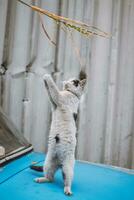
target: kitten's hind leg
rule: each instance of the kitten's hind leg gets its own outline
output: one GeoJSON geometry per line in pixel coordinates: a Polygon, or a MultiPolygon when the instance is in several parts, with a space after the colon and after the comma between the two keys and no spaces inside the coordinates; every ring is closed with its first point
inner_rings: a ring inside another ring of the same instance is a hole
{"type": "Polygon", "coordinates": [[[73,173],[74,163],[72,162],[67,162],[63,165],[62,170],[64,182],[64,193],[67,195],[72,195],[71,186],[72,181],[73,177],[73,173]]]}
{"type": "Polygon", "coordinates": [[[45,183],[52,182],[53,182],[54,178],[54,175],[56,171],[58,168],[57,164],[56,164],[53,162],[51,162],[51,164],[50,162],[48,167],[47,165],[43,168],[45,168],[44,174],[45,173],[44,177],[40,177],[35,179],[34,178],[35,182],[39,183],[43,183],[47,182],[45,183]]]}

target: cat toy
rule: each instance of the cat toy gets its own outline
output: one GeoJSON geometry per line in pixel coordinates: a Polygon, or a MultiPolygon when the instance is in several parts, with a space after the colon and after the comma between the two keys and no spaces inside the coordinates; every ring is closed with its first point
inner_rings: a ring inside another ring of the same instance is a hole
{"type": "Polygon", "coordinates": [[[68,28],[73,29],[79,32],[83,35],[89,38],[90,37],[93,35],[101,36],[102,37],[109,38],[110,36],[111,35],[94,26],[91,26],[87,24],[80,21],[74,20],[66,17],[60,16],[46,10],[39,8],[39,7],[28,4],[20,0],[17,0],[21,3],[29,7],[33,10],[37,12],[47,16],[48,17],[52,19],[58,24],[60,23],[67,27],[70,27],[68,28]]]}

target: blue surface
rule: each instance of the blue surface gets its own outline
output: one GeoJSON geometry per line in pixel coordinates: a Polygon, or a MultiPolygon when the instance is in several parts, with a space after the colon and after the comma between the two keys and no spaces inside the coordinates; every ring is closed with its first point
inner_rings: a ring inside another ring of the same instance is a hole
{"type": "Polygon", "coordinates": [[[134,175],[129,174],[113,169],[106,167],[84,163],[77,162],[75,166],[75,174],[73,183],[72,187],[73,195],[70,197],[65,196],[63,192],[63,182],[60,170],[57,172],[54,183],[46,183],[38,184],[33,181],[34,178],[43,174],[41,173],[32,171],[28,167],[32,161],[41,161],[45,159],[43,154],[30,153],[30,154],[19,159],[7,165],[4,170],[0,174],[0,178],[4,181],[4,175],[6,180],[0,185],[0,200],[7,200],[11,199],[18,200],[61,200],[65,199],[80,200],[134,200],[134,175]]]}
{"type": "Polygon", "coordinates": [[[11,162],[3,167],[1,168],[0,169],[0,183],[1,183],[7,179],[8,179],[13,176],[17,173],[23,170],[29,166],[29,163],[30,165],[33,161],[40,162],[38,161],[43,161],[44,159],[44,154],[32,152],[33,153],[30,153],[21,158],[11,162]]]}

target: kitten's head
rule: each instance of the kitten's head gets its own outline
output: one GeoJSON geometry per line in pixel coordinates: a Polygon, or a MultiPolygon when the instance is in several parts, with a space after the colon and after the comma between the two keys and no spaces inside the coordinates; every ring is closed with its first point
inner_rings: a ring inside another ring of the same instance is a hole
{"type": "Polygon", "coordinates": [[[63,89],[71,92],[77,96],[80,97],[82,95],[84,88],[86,84],[86,73],[85,76],[83,72],[81,73],[80,71],[79,78],[79,79],[74,78],[67,80],[69,81],[64,81],[63,84],[63,89]]]}

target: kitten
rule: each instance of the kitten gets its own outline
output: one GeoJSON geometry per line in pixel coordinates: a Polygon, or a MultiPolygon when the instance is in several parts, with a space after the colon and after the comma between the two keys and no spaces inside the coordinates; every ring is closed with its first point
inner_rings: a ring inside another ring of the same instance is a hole
{"type": "MultiPolygon", "coordinates": [[[[63,90],[60,92],[50,75],[47,74],[43,77],[48,94],[50,100],[52,105],[52,121],[50,130],[48,146],[48,150],[45,161],[44,165],[43,170],[45,174],[44,177],[36,178],[35,181],[39,183],[46,182],[50,182],[54,180],[54,175],[58,168],[61,168],[63,176],[64,182],[64,192],[67,196],[72,194],[71,189],[71,185],[73,177],[73,172],[75,160],[76,133],[76,127],[75,120],[77,113],[81,95],[82,95],[86,83],[86,76],[83,76],[81,71],[79,79],[72,79],[63,82],[63,90]],[[85,77],[82,81],[81,77],[85,77]]],[[[42,171],[41,167],[34,166],[33,169],[38,171],[42,171]]]]}

